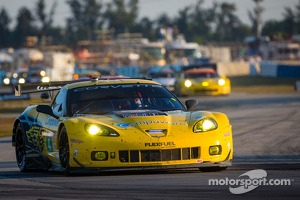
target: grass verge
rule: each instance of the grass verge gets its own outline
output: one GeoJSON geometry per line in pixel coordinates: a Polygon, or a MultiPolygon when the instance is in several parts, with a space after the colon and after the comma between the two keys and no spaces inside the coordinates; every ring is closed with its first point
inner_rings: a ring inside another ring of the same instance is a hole
{"type": "Polygon", "coordinates": [[[271,77],[249,76],[237,76],[235,77],[229,77],[231,81],[231,87],[233,92],[241,92],[254,94],[273,93],[288,93],[295,92],[295,84],[297,80],[300,80],[300,78],[277,78],[271,77]]]}
{"type": "Polygon", "coordinates": [[[6,136],[10,136],[12,132],[12,129],[15,118],[10,117],[8,118],[0,118],[0,127],[1,125],[0,133],[0,137],[6,136]]]}

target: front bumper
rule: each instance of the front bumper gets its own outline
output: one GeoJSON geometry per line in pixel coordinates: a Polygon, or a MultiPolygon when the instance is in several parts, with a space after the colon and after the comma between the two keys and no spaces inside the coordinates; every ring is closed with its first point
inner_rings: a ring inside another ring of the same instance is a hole
{"type": "Polygon", "coordinates": [[[114,167],[88,167],[81,165],[79,161],[77,161],[75,157],[74,160],[80,167],[75,167],[71,168],[72,172],[72,173],[81,172],[99,172],[120,171],[157,171],[176,170],[197,169],[197,170],[203,168],[214,168],[212,167],[226,168],[232,166],[232,160],[225,160],[221,162],[206,162],[191,164],[166,165],[140,166],[134,166],[114,167]]]}
{"type": "Polygon", "coordinates": [[[88,165],[84,164],[74,156],[72,162],[76,163],[76,167],[73,163],[72,171],[74,169],[75,171],[80,170],[85,170],[89,171],[90,170],[103,171],[107,171],[134,170],[160,170],[181,169],[194,168],[217,167],[228,167],[232,165],[232,156],[233,152],[230,150],[227,155],[226,158],[220,161],[206,161],[199,158],[195,159],[181,160],[171,161],[149,162],[122,162],[120,166],[120,164],[112,164],[111,166],[103,165],[101,168],[101,161],[92,161],[97,163],[93,165],[88,165]]]}

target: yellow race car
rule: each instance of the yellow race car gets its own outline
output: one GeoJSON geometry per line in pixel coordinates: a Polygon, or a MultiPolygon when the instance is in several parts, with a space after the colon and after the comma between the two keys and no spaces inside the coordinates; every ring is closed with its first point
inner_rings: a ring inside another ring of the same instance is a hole
{"type": "Polygon", "coordinates": [[[14,121],[12,136],[12,144],[15,150],[17,164],[21,172],[41,169],[55,171],[61,171],[67,174],[88,170],[94,170],[99,171],[121,169],[130,169],[137,170],[148,169],[197,168],[204,171],[225,169],[232,164],[233,152],[232,128],[228,117],[222,113],[197,110],[197,100],[187,100],[184,106],[175,95],[160,84],[147,79],[119,78],[103,80],[95,78],[87,81],[71,81],[34,84],[22,84],[15,86],[15,92],[17,96],[23,93],[41,92],[44,98],[48,97],[47,93],[53,94],[56,90],[53,100],[49,103],[28,106],[20,116],[14,121]]]}
{"type": "Polygon", "coordinates": [[[231,88],[230,79],[224,76],[219,76],[216,68],[216,64],[211,63],[209,64],[194,64],[187,66],[182,67],[182,70],[179,74],[175,83],[175,89],[174,93],[178,96],[203,95],[227,95],[231,93],[231,88]]]}

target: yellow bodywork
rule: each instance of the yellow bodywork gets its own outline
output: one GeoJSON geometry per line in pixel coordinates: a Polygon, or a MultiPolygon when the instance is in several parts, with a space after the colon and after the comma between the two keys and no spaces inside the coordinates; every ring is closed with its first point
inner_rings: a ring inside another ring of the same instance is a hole
{"type": "MultiPolygon", "coordinates": [[[[118,119],[112,116],[94,116],[78,117],[62,121],[67,130],[69,139],[70,149],[70,167],[106,168],[125,167],[159,167],[177,165],[189,165],[198,164],[194,167],[198,167],[204,164],[232,161],[233,147],[231,126],[228,119],[224,114],[218,113],[209,113],[197,111],[190,114],[189,112],[173,111],[166,116],[149,117],[131,117],[124,119],[118,119]],[[195,133],[191,130],[197,121],[197,116],[206,117],[213,117],[218,123],[218,129],[212,131],[195,133]],[[114,137],[91,135],[84,129],[86,123],[93,124],[100,124],[108,126],[118,132],[120,136],[114,137]],[[165,154],[172,154],[172,150],[179,151],[179,158],[172,159],[168,159],[172,155],[165,155],[165,161],[162,154],[157,156],[154,161],[149,160],[143,157],[147,156],[147,151],[155,153],[165,151],[165,154]],[[98,160],[91,160],[92,152],[105,152],[105,158],[98,160]],[[219,155],[210,155],[209,148],[218,145],[222,146],[219,155]],[[133,151],[138,158],[133,160],[130,156],[133,151]],[[164,131],[154,132],[157,130],[162,130],[164,131]],[[148,130],[155,130],[152,133],[148,130]],[[191,155],[193,150],[195,155],[191,155]],[[124,153],[122,157],[120,152],[124,153]]],[[[57,137],[44,137],[45,145],[44,153],[54,162],[59,164],[58,155],[58,134],[53,134],[57,137]]],[[[48,133],[56,132],[58,123],[48,123],[54,119],[45,119],[45,124],[53,124],[53,126],[48,126],[48,133]]]]}
{"type": "MultiPolygon", "coordinates": [[[[23,112],[23,116],[28,116],[35,118],[37,123],[30,124],[25,133],[29,141],[38,145],[44,157],[48,159],[51,163],[51,170],[59,169],[60,164],[59,155],[59,137],[62,127],[65,127],[68,136],[70,164],[70,168],[95,168],[99,169],[116,168],[155,168],[206,167],[211,166],[226,167],[231,165],[233,153],[232,128],[228,118],[225,114],[217,112],[197,111],[184,111],[180,110],[168,111],[163,115],[129,115],[123,114],[121,117],[115,114],[93,115],[87,115],[68,117],[62,117],[56,118],[43,113],[37,112],[33,105],[23,112]],[[216,127],[214,130],[199,132],[195,132],[194,127],[198,121],[206,118],[213,119],[216,123],[216,127]],[[115,132],[115,135],[106,136],[88,133],[87,127],[91,125],[102,126],[115,132]]],[[[119,84],[131,83],[135,81],[130,80],[110,80],[97,83],[75,83],[67,86],[68,89],[80,86],[86,86],[98,84],[114,83],[119,84]]],[[[140,79],[139,83],[158,84],[154,82],[140,79]]],[[[24,120],[20,116],[19,121],[28,123],[28,117],[24,120]]]]}

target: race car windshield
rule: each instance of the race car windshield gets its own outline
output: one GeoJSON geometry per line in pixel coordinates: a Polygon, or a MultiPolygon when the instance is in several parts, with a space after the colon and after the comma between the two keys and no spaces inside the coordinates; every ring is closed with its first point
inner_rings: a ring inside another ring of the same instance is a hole
{"type": "Polygon", "coordinates": [[[100,85],[76,88],[69,91],[68,98],[70,103],[67,105],[69,106],[68,110],[71,116],[79,114],[102,114],[111,112],[115,111],[136,110],[158,110],[162,111],[181,110],[185,110],[185,108],[177,98],[170,92],[165,88],[159,85],[147,85],[143,84],[139,85],[133,84],[126,85],[100,85]]]}

